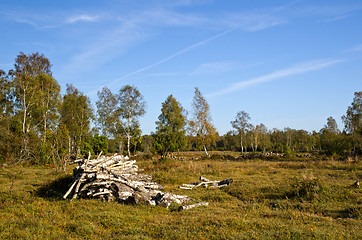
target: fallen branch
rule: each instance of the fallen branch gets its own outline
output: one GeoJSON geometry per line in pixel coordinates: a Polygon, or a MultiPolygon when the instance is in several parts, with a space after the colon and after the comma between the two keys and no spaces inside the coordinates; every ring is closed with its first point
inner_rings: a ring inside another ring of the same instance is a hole
{"type": "Polygon", "coordinates": [[[197,188],[201,186],[206,187],[204,188],[210,187],[219,188],[224,187],[230,185],[233,181],[233,179],[225,179],[221,181],[211,181],[206,178],[201,176],[200,179],[203,182],[198,183],[182,184],[183,185],[178,187],[181,189],[192,190],[192,189],[197,188]]]}

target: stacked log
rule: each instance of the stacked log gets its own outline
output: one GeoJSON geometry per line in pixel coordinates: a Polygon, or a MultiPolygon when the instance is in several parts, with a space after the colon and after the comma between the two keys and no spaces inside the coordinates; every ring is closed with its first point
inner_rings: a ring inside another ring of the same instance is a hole
{"type": "Polygon", "coordinates": [[[161,191],[164,187],[152,181],[152,176],[147,174],[139,174],[135,159],[132,161],[127,158],[120,155],[114,155],[110,157],[101,156],[95,159],[79,159],[70,164],[79,164],[73,171],[73,181],[68,190],[63,197],[64,199],[87,198],[97,198],[108,201],[115,201],[127,203],[158,205],[168,208],[172,202],[181,205],[192,200],[188,196],[178,195],[170,193],[165,193],[161,191]]]}

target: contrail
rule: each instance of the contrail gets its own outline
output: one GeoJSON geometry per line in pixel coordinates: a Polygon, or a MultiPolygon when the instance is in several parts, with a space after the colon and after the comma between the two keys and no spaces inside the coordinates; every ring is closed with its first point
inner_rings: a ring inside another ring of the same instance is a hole
{"type": "Polygon", "coordinates": [[[293,67],[288,68],[273,72],[269,74],[259,77],[235,83],[225,88],[213,93],[206,95],[207,97],[211,97],[223,95],[241,90],[253,85],[271,81],[289,76],[300,74],[316,70],[322,69],[327,67],[345,61],[343,60],[329,60],[325,61],[311,61],[307,63],[297,65],[293,67]]]}
{"type": "Polygon", "coordinates": [[[209,38],[189,46],[165,58],[157,62],[147,66],[135,71],[128,74],[120,78],[114,80],[109,83],[112,83],[123,80],[131,76],[149,69],[168,61],[184,53],[189,51],[194,48],[198,47],[206,43],[215,39],[223,36],[239,28],[240,27],[237,27],[233,28],[213,36],[209,38]]]}
{"type": "MultiPolygon", "coordinates": [[[[112,84],[116,82],[121,81],[129,77],[134,75],[152,68],[168,61],[174,58],[191,50],[207,43],[215,39],[219,38],[228,34],[234,31],[243,27],[244,26],[240,25],[229,29],[213,36],[201,41],[184,48],[181,50],[167,57],[152,64],[132,72],[127,74],[120,78],[112,80],[107,84],[112,84]]],[[[298,0],[291,3],[281,7],[276,8],[276,9],[265,14],[254,20],[255,21],[259,21],[270,15],[283,10],[301,1],[302,0],[298,0]]]]}

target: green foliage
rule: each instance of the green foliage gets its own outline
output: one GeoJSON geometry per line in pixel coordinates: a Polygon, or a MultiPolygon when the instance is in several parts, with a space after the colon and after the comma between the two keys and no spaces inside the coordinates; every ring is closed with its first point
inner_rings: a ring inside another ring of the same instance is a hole
{"type": "Polygon", "coordinates": [[[103,152],[103,154],[107,154],[108,152],[108,140],[106,136],[100,136],[97,134],[93,137],[92,142],[92,144],[93,152],[98,155],[101,152],[103,152]]]}
{"type": "Polygon", "coordinates": [[[355,92],[352,104],[348,108],[346,114],[347,115],[342,116],[342,119],[345,125],[345,130],[350,136],[354,154],[362,154],[362,92],[355,92]]]}
{"type": "Polygon", "coordinates": [[[102,90],[97,93],[98,97],[98,101],[96,102],[97,108],[98,119],[97,119],[102,131],[103,135],[108,136],[113,136],[117,134],[116,124],[117,120],[117,106],[118,102],[116,96],[112,93],[110,89],[106,87],[103,87],[102,90]]]}
{"type": "MultiPolygon", "coordinates": [[[[145,110],[146,104],[142,95],[135,86],[126,85],[121,88],[118,94],[113,94],[110,89],[104,88],[98,92],[97,110],[98,116],[98,120],[101,126],[103,134],[107,136],[113,136],[121,145],[122,138],[126,138],[127,152],[129,157],[131,153],[131,147],[134,146],[134,151],[136,151],[141,142],[141,132],[138,119],[145,114],[145,110]]],[[[122,149],[119,149],[120,152],[122,149]]]]}
{"type": "Polygon", "coordinates": [[[178,210],[181,205],[175,202],[172,202],[169,207],[169,209],[171,212],[175,212],[178,211],[178,210]]]}
{"type": "Polygon", "coordinates": [[[150,135],[143,135],[142,137],[141,148],[143,152],[144,153],[148,153],[152,154],[155,153],[154,144],[154,136],[150,135]]]}
{"type": "Polygon", "coordinates": [[[345,124],[345,128],[346,132],[351,133],[355,133],[359,132],[362,128],[362,92],[355,92],[352,104],[348,108],[346,114],[342,118],[345,124]]]}
{"type": "Polygon", "coordinates": [[[316,177],[314,177],[310,179],[297,180],[295,181],[297,182],[292,185],[292,190],[289,192],[287,196],[293,198],[311,200],[315,199],[317,195],[321,193],[323,190],[323,186],[321,183],[320,179],[316,177]]]}
{"type": "Polygon", "coordinates": [[[88,135],[90,128],[90,122],[93,116],[92,110],[89,98],[82,93],[78,91],[75,87],[71,85],[67,85],[67,91],[63,98],[63,102],[60,110],[61,116],[61,123],[65,125],[69,133],[71,139],[72,147],[77,155],[79,154],[82,147],[82,143],[84,138],[88,135]]]}
{"type": "Polygon", "coordinates": [[[67,161],[70,156],[68,156],[69,150],[70,152],[69,145],[70,137],[69,132],[66,127],[65,125],[58,125],[58,126],[56,130],[51,132],[48,136],[48,143],[51,146],[50,155],[53,161],[53,164],[57,172],[61,170],[61,168],[64,172],[66,171],[67,161]]]}
{"type": "Polygon", "coordinates": [[[118,145],[118,141],[115,139],[108,139],[108,148],[107,152],[111,153],[115,153],[119,152],[118,145]]]}
{"type": "Polygon", "coordinates": [[[81,153],[82,155],[87,157],[89,154],[90,153],[92,155],[94,155],[93,148],[91,144],[86,142],[84,142],[81,149],[81,153]]]}
{"type": "Polygon", "coordinates": [[[215,127],[211,124],[212,119],[209,110],[209,105],[206,100],[201,93],[197,87],[195,90],[192,104],[193,112],[193,119],[189,122],[191,135],[195,137],[196,143],[198,148],[204,148],[206,155],[208,155],[207,151],[206,146],[212,145],[215,141],[217,134],[215,127]]]}
{"type": "Polygon", "coordinates": [[[134,155],[136,155],[136,151],[141,147],[142,139],[142,133],[138,121],[135,125],[134,123],[132,127],[130,130],[130,131],[132,138],[130,140],[130,150],[133,149],[134,155]]]}
{"type": "Polygon", "coordinates": [[[167,153],[182,150],[186,145],[187,140],[185,134],[186,119],[183,108],[181,106],[171,94],[164,103],[162,103],[161,115],[157,118],[160,120],[156,122],[156,129],[154,146],[157,152],[163,156],[167,156],[167,153]]]}
{"type": "Polygon", "coordinates": [[[15,102],[14,104],[13,98],[14,98],[12,89],[13,85],[10,79],[10,76],[0,69],[0,118],[4,118],[12,114],[14,107],[15,102]]]}
{"type": "Polygon", "coordinates": [[[240,142],[241,152],[245,151],[244,150],[245,143],[243,143],[243,139],[244,139],[247,132],[251,127],[251,125],[248,121],[250,120],[250,118],[249,114],[244,111],[239,111],[236,116],[234,121],[232,121],[230,122],[232,126],[237,132],[239,136],[240,140],[240,142]]]}
{"type": "Polygon", "coordinates": [[[15,107],[13,115],[11,117],[17,119],[21,124],[21,130],[20,139],[21,151],[19,156],[20,160],[28,160],[32,158],[32,162],[39,163],[47,163],[49,158],[48,156],[48,149],[46,141],[46,133],[48,129],[56,126],[58,115],[58,107],[60,100],[60,87],[56,80],[52,77],[51,66],[50,62],[44,55],[37,53],[27,55],[21,52],[15,59],[15,69],[9,72],[9,77],[11,81],[7,90],[11,91],[12,100],[15,107]],[[40,141],[42,138],[42,144],[40,141]]]}
{"type": "Polygon", "coordinates": [[[284,152],[284,156],[288,159],[290,159],[292,157],[292,153],[291,149],[287,146],[285,146],[284,152]]]}
{"type": "Polygon", "coordinates": [[[119,108],[117,110],[120,125],[119,129],[124,133],[124,135],[127,139],[127,148],[128,156],[130,156],[131,138],[135,137],[140,136],[140,134],[138,118],[145,114],[146,101],[145,103],[143,96],[135,86],[126,85],[119,90],[119,94],[117,95],[117,99],[119,104],[119,108]]]}
{"type": "Polygon", "coordinates": [[[0,162],[7,164],[17,163],[48,164],[53,163],[57,171],[65,168],[67,161],[83,151],[86,155],[91,148],[95,154],[101,152],[124,152],[137,154],[141,151],[150,154],[160,153],[165,156],[169,153],[181,150],[199,151],[203,148],[208,156],[207,150],[236,151],[256,152],[251,157],[270,159],[273,153],[283,153],[288,158],[293,154],[306,154],[313,155],[324,154],[324,158],[344,159],[350,156],[359,157],[362,153],[362,92],[355,92],[353,100],[342,119],[344,124],[344,131],[340,132],[334,117],[329,117],[325,126],[318,132],[311,132],[289,128],[268,130],[264,124],[251,125],[249,115],[243,111],[238,112],[231,124],[234,130],[220,137],[211,123],[210,106],[196,87],[192,105],[193,119],[189,122],[188,137],[185,132],[186,115],[180,103],[175,100],[171,94],[163,104],[155,134],[142,136],[139,118],[145,114],[146,104],[143,97],[136,87],[128,85],[124,86],[114,95],[109,88],[104,88],[98,93],[97,110],[98,116],[96,124],[105,138],[90,130],[93,114],[89,98],[71,85],[67,85],[66,93],[61,99],[59,83],[52,77],[51,63],[44,55],[39,53],[25,54],[21,52],[15,59],[14,68],[7,73],[0,69],[0,162]]]}

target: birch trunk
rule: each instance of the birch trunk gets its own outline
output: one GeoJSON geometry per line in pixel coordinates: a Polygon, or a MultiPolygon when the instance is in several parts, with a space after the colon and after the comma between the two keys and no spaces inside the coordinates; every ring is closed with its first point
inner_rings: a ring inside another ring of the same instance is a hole
{"type": "Polygon", "coordinates": [[[25,92],[24,90],[23,101],[24,111],[23,118],[22,131],[24,135],[26,131],[26,118],[27,112],[26,99],[25,92]]]}
{"type": "Polygon", "coordinates": [[[129,132],[127,135],[127,149],[128,157],[130,157],[131,156],[130,151],[130,137],[131,139],[129,132]]]}
{"type": "Polygon", "coordinates": [[[241,133],[240,135],[240,139],[241,143],[240,142],[241,148],[241,153],[245,152],[244,151],[242,137],[241,133]]]}
{"type": "Polygon", "coordinates": [[[203,144],[204,150],[207,156],[209,157],[210,156],[207,151],[205,144],[203,144]]]}
{"type": "Polygon", "coordinates": [[[122,156],[123,152],[123,142],[120,138],[119,143],[119,154],[121,154],[122,156]]]}

